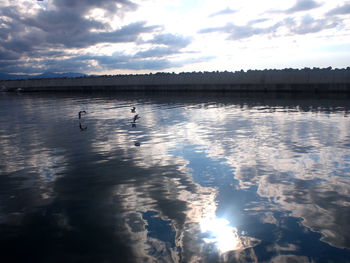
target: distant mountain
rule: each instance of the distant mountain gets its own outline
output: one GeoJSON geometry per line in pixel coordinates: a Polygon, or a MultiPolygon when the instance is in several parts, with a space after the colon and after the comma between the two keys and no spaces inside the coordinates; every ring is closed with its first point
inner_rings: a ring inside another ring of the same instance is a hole
{"type": "Polygon", "coordinates": [[[83,77],[88,75],[81,73],[70,72],[66,73],[63,73],[45,72],[44,72],[44,73],[37,75],[17,75],[2,73],[0,73],[0,80],[20,79],[41,78],[61,78],[66,77],[68,78],[83,77]]]}
{"type": "Polygon", "coordinates": [[[35,77],[38,78],[59,78],[64,77],[71,78],[87,76],[86,74],[70,72],[66,73],[57,73],[49,72],[45,72],[35,77]]]}

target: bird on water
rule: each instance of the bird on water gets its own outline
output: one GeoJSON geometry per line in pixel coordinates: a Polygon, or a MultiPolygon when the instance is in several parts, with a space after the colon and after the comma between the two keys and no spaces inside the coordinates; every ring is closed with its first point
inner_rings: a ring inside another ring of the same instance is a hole
{"type": "Polygon", "coordinates": [[[134,107],[132,107],[131,112],[134,113],[135,113],[136,108],[134,107]]]}
{"type": "Polygon", "coordinates": [[[86,111],[79,111],[79,114],[78,112],[79,119],[81,119],[81,115],[82,113],[86,114],[86,111]]]}

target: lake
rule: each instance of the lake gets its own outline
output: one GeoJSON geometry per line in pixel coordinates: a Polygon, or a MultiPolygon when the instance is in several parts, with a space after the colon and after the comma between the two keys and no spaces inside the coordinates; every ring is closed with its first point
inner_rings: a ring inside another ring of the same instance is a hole
{"type": "Polygon", "coordinates": [[[2,93],[0,99],[0,262],[236,262],[350,262],[350,95],[335,95],[301,96],[293,94],[189,93],[112,93],[90,94],[68,93],[2,93]]]}

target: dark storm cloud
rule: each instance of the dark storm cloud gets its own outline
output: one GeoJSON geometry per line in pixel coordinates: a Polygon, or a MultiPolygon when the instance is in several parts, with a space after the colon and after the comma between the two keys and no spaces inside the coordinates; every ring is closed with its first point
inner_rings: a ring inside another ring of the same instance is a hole
{"type": "Polygon", "coordinates": [[[91,71],[120,69],[139,70],[163,70],[172,67],[179,67],[185,64],[191,63],[191,61],[180,61],[174,62],[164,58],[168,55],[172,55],[175,51],[165,47],[164,52],[159,55],[156,51],[161,52],[160,48],[153,51],[152,49],[143,52],[139,52],[134,55],[126,55],[122,53],[116,53],[108,56],[84,55],[80,56],[78,55],[67,58],[59,59],[60,52],[52,52],[55,58],[40,59],[32,60],[15,60],[3,62],[0,61],[0,71],[6,73],[18,72],[31,73],[40,73],[44,71],[57,72],[86,72],[91,71]],[[90,62],[94,61],[98,65],[93,67],[90,62]]]}
{"type": "Polygon", "coordinates": [[[111,30],[110,26],[101,22],[87,19],[77,15],[74,9],[62,12],[62,10],[46,11],[41,11],[35,16],[22,18],[20,11],[16,13],[12,12],[10,17],[1,10],[1,15],[7,16],[13,20],[8,26],[10,30],[1,33],[6,38],[0,42],[7,50],[23,50],[27,51],[41,47],[53,47],[80,48],[87,47],[99,43],[115,43],[136,41],[139,34],[153,31],[158,26],[146,26],[146,22],[137,22],[124,26],[117,30],[111,30]],[[11,40],[6,41],[7,38],[11,40]]]}
{"type": "Polygon", "coordinates": [[[294,6],[284,11],[287,13],[293,13],[301,11],[305,11],[313,9],[321,6],[322,4],[319,3],[313,0],[297,0],[297,1],[294,6]]]}
{"type": "Polygon", "coordinates": [[[47,57],[60,57],[67,56],[67,53],[65,51],[61,50],[42,50],[44,51],[39,51],[36,53],[38,57],[44,58],[47,57]]]}
{"type": "Polygon", "coordinates": [[[216,12],[208,16],[211,17],[223,15],[232,14],[237,12],[237,10],[230,9],[228,6],[226,9],[216,12]]]}
{"type": "Polygon", "coordinates": [[[341,6],[337,6],[339,7],[333,9],[328,12],[327,11],[327,15],[341,15],[350,14],[350,3],[348,3],[341,6]]]}
{"type": "MultiPolygon", "coordinates": [[[[142,70],[146,69],[151,70],[163,70],[172,67],[179,67],[191,62],[189,61],[180,61],[174,62],[161,56],[148,54],[140,52],[135,55],[126,55],[122,53],[115,53],[109,56],[101,55],[102,56],[91,55],[73,56],[69,58],[60,59],[52,58],[38,60],[22,61],[0,62],[0,72],[9,73],[13,72],[40,73],[44,71],[57,72],[86,72],[91,71],[120,69],[137,70],[142,70]],[[93,60],[98,66],[92,66],[91,63],[93,60]]],[[[171,54],[173,54],[172,50],[171,54]]]]}
{"type": "Polygon", "coordinates": [[[15,52],[11,51],[7,51],[7,50],[0,49],[0,61],[3,60],[15,60],[20,58],[19,54],[15,52]]]}
{"type": "MultiPolygon", "coordinates": [[[[91,60],[97,61],[102,70],[120,69],[139,70],[143,69],[154,70],[162,70],[171,67],[178,67],[184,64],[180,62],[172,62],[169,60],[157,55],[152,56],[150,55],[140,54],[143,52],[140,52],[135,55],[125,55],[121,53],[115,53],[110,56],[85,56],[86,61],[91,60]]],[[[87,67],[90,63],[85,63],[87,67]]]]}
{"type": "Polygon", "coordinates": [[[129,59],[132,59],[132,56],[123,54],[123,53],[116,52],[109,56],[103,55],[98,55],[100,56],[92,55],[88,55],[76,57],[81,61],[88,61],[93,60],[99,63],[99,65],[103,67],[104,68],[110,69],[114,66],[118,64],[122,64],[127,62],[131,60],[129,59]]]}
{"type": "Polygon", "coordinates": [[[78,55],[77,57],[73,57],[64,59],[48,59],[40,61],[37,61],[33,64],[39,69],[44,66],[45,70],[45,71],[56,72],[83,72],[89,69],[90,65],[90,61],[89,60],[81,59],[78,55]]]}
{"type": "Polygon", "coordinates": [[[22,11],[19,6],[5,6],[0,9],[1,24],[7,25],[0,28],[0,71],[8,73],[18,72],[37,73],[45,71],[61,72],[94,70],[90,60],[96,61],[98,69],[163,69],[167,67],[180,65],[176,63],[171,63],[166,57],[170,55],[181,53],[181,49],[189,45],[193,39],[175,34],[159,34],[161,27],[157,25],[147,25],[145,21],[140,21],[125,25],[115,30],[107,23],[91,19],[86,16],[94,7],[106,10],[105,16],[117,16],[121,17],[127,12],[136,10],[138,5],[128,0],[75,1],[69,0],[55,0],[49,9],[41,9],[34,15],[22,11]],[[137,52],[133,55],[113,54],[108,56],[84,55],[72,55],[72,50],[86,48],[101,43],[129,43],[134,42],[139,45],[152,44],[150,48],[137,52]],[[141,37],[142,33],[155,33],[153,40],[143,41],[141,37]]]}
{"type": "Polygon", "coordinates": [[[143,22],[136,22],[123,27],[119,30],[113,31],[114,32],[109,32],[95,33],[94,36],[103,41],[100,42],[108,42],[112,43],[117,42],[132,42],[136,41],[138,37],[141,33],[145,33],[154,31],[154,30],[160,28],[157,26],[146,26],[146,22],[142,21],[143,22]]]}
{"type": "Polygon", "coordinates": [[[22,60],[11,60],[13,61],[0,62],[0,72],[3,73],[23,73],[30,74],[37,73],[41,73],[44,71],[43,70],[36,67],[37,65],[37,63],[35,61],[27,63],[26,61],[22,60]]]}

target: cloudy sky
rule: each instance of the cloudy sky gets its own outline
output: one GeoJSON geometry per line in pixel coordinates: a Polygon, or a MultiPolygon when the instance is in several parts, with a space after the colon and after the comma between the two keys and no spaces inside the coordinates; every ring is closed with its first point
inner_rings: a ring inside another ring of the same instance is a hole
{"type": "Polygon", "coordinates": [[[248,0],[242,1],[224,0],[69,0],[0,0],[0,73],[18,73],[35,74],[47,71],[58,72],[78,72],[90,74],[144,73],[164,71],[168,72],[225,70],[232,71],[244,69],[323,67],[345,68],[350,65],[350,1],[340,0],[285,0],[281,1],[269,0],[248,0]]]}

